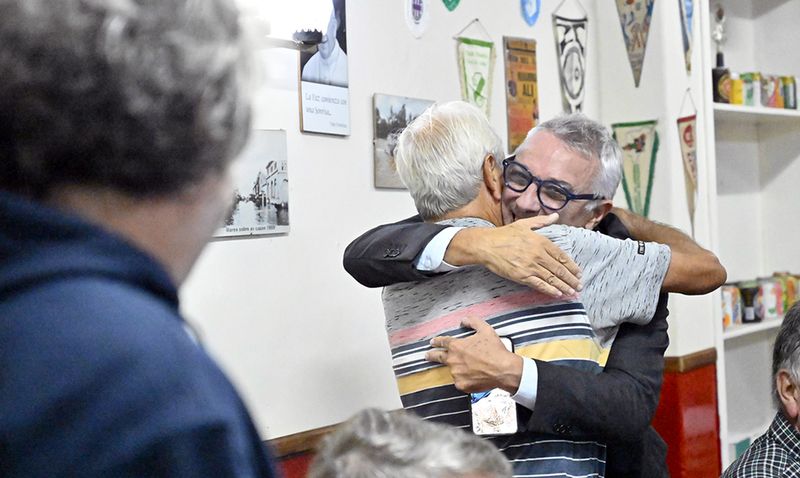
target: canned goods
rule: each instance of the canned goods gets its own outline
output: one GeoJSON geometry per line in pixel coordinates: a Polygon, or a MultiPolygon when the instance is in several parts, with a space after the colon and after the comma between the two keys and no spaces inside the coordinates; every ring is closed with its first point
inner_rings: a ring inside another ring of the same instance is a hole
{"type": "MultiPolygon", "coordinates": [[[[800,279],[798,279],[798,276],[792,274],[788,274],[788,277],[790,285],[790,300],[789,307],[793,306],[800,298],[800,279]]],[[[788,309],[785,311],[788,312],[788,309]]]]}
{"type": "Polygon", "coordinates": [[[723,328],[726,328],[734,324],[741,323],[742,319],[741,299],[739,289],[735,285],[727,284],[722,286],[721,290],[723,317],[723,328]]]}
{"type": "Polygon", "coordinates": [[[781,81],[779,77],[772,75],[762,75],[761,82],[761,102],[763,106],[783,108],[784,102],[781,81]]]}
{"type": "Polygon", "coordinates": [[[749,106],[761,106],[761,90],[760,81],[761,75],[757,72],[752,72],[750,73],[742,73],[740,76],[743,82],[743,104],[749,106]]]}
{"type": "Polygon", "coordinates": [[[777,319],[783,315],[783,307],[782,290],[780,282],[773,278],[759,278],[758,281],[759,288],[760,306],[763,310],[762,315],[763,320],[777,319]]]}
{"type": "Polygon", "coordinates": [[[729,103],[732,104],[740,105],[744,104],[744,100],[743,81],[737,73],[731,73],[730,78],[730,90],[729,103]]]}
{"type": "Polygon", "coordinates": [[[796,82],[794,76],[781,76],[782,89],[784,98],[784,108],[789,109],[797,109],[796,82]]]}
{"type": "Polygon", "coordinates": [[[773,276],[780,281],[783,289],[783,312],[786,313],[796,300],[797,286],[797,281],[795,277],[786,272],[776,272],[773,276]]]}
{"type": "Polygon", "coordinates": [[[748,281],[739,283],[739,289],[741,294],[743,311],[742,318],[742,323],[759,322],[763,319],[763,310],[761,310],[757,307],[759,300],[759,293],[760,289],[758,283],[755,281],[748,281]]]}
{"type": "Polygon", "coordinates": [[[785,273],[773,272],[773,278],[780,283],[782,290],[781,301],[783,310],[787,310],[789,305],[789,300],[788,296],[789,288],[788,281],[788,277],[785,273]]]}

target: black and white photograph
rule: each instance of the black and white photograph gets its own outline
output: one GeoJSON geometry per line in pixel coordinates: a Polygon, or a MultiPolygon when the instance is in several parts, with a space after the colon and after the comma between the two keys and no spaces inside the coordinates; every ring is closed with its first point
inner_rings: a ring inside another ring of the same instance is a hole
{"type": "Polygon", "coordinates": [[[380,94],[374,94],[374,172],[375,187],[382,188],[405,189],[396,169],[394,158],[394,149],[399,135],[407,125],[434,103],[435,101],[380,94]]]}
{"type": "Polygon", "coordinates": [[[282,130],[253,130],[251,134],[251,139],[233,167],[233,175],[234,189],[232,193],[232,207],[223,227],[217,230],[216,237],[228,237],[273,234],[285,234],[289,232],[289,203],[286,132],[282,130]]]}
{"type": "Polygon", "coordinates": [[[332,0],[332,6],[326,29],[323,33],[322,42],[318,44],[318,51],[312,54],[306,53],[301,53],[300,60],[302,81],[344,87],[348,87],[347,42],[346,31],[345,0],[332,0]]]}
{"type": "Polygon", "coordinates": [[[329,13],[322,35],[322,40],[317,46],[316,53],[300,53],[300,110],[301,130],[305,132],[320,133],[345,136],[350,134],[347,47],[346,14],[346,0],[320,0],[309,5],[309,8],[317,8],[329,13]]]}

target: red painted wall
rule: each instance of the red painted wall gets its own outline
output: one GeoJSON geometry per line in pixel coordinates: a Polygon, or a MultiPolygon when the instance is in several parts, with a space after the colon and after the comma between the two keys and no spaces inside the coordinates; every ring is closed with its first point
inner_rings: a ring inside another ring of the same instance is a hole
{"type": "Polygon", "coordinates": [[[293,456],[280,459],[280,463],[284,478],[306,478],[308,468],[313,456],[310,452],[306,454],[294,455],[293,456]]]}
{"type": "Polygon", "coordinates": [[[716,366],[712,364],[683,373],[665,373],[660,403],[653,421],[654,426],[668,444],[668,465],[672,478],[716,478],[720,476],[719,426],[718,422],[717,405],[716,366]]]}

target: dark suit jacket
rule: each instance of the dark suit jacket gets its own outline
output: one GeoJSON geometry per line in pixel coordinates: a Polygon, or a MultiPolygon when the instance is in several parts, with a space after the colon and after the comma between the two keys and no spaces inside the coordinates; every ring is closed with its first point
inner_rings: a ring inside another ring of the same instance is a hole
{"type": "MultiPolygon", "coordinates": [[[[563,436],[592,438],[607,443],[607,477],[669,477],[666,463],[666,445],[650,424],[658,404],[664,365],[663,355],[668,345],[667,324],[667,294],[662,294],[656,312],[649,324],[642,326],[623,323],[612,346],[606,366],[601,374],[594,374],[537,360],[539,376],[536,404],[533,411],[524,410],[522,416],[529,430],[563,436]]],[[[350,244],[344,253],[344,268],[360,283],[369,287],[380,287],[399,282],[423,280],[430,276],[415,270],[413,262],[432,238],[445,227],[424,222],[417,216],[390,225],[380,226],[365,233],[350,244]]],[[[608,214],[598,226],[597,231],[619,238],[631,237],[616,215],[608,214]]]]}

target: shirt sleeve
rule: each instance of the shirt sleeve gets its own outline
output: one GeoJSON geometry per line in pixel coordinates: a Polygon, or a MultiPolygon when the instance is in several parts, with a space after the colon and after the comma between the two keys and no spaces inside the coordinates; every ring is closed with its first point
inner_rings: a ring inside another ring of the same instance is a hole
{"type": "Polygon", "coordinates": [[[585,306],[593,327],[597,331],[618,326],[622,322],[647,324],[655,312],[661,287],[670,263],[671,253],[668,246],[650,242],[617,239],[586,229],[563,226],[550,226],[539,231],[568,253],[582,270],[584,287],[579,299],[585,306]]]}
{"type": "Polygon", "coordinates": [[[453,238],[464,227],[447,227],[440,232],[430,240],[414,263],[414,267],[420,272],[440,273],[449,272],[459,267],[451,265],[444,261],[444,257],[447,249],[453,238]]]}
{"type": "Polygon", "coordinates": [[[534,408],[537,395],[538,385],[538,369],[535,360],[523,356],[523,371],[519,387],[516,393],[511,398],[520,405],[530,410],[534,408]]]}

